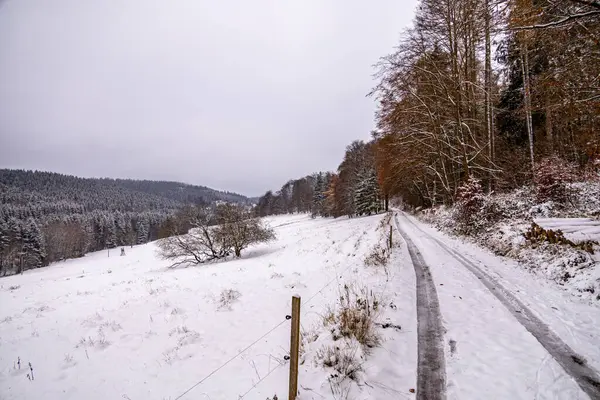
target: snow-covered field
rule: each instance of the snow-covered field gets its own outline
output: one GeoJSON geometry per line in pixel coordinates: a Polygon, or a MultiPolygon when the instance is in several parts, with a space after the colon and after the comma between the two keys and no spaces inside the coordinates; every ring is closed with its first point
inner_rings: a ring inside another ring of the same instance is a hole
{"type": "Polygon", "coordinates": [[[382,330],[384,345],[374,350],[365,367],[364,378],[371,383],[364,391],[371,398],[389,398],[395,389],[408,395],[415,382],[416,344],[414,301],[414,279],[409,268],[392,276],[393,282],[387,282],[384,271],[365,266],[365,256],[381,238],[380,216],[351,219],[311,219],[305,215],[273,217],[268,222],[276,229],[277,241],[248,249],[241,260],[187,268],[167,269],[168,263],[157,257],[155,243],[126,248],[126,256],[120,258],[118,249],[90,254],[81,259],[71,260],[0,280],[0,399],[175,399],[266,333],[270,333],[184,395],[183,399],[235,399],[245,394],[246,399],[265,399],[276,394],[281,400],[287,397],[288,362],[283,359],[289,348],[290,322],[284,318],[290,312],[292,294],[302,295],[302,328],[306,337],[322,336],[312,343],[306,343],[300,375],[300,391],[304,398],[330,396],[329,373],[318,363],[317,354],[322,346],[332,341],[320,334],[324,329],[322,321],[326,307],[335,303],[343,285],[366,285],[395,305],[385,308],[382,318],[402,326],[402,333],[392,329],[382,330]],[[33,366],[33,380],[28,379],[29,363],[33,366]]]}
{"type": "Polygon", "coordinates": [[[399,233],[403,231],[421,253],[423,265],[438,300],[438,342],[443,350],[438,354],[446,399],[548,399],[581,400],[590,398],[581,387],[600,383],[600,307],[561,291],[554,283],[523,270],[518,264],[442,233],[399,213],[394,236],[394,249],[386,269],[364,263],[378,245],[384,245],[389,228],[385,215],[350,219],[311,219],[305,215],[274,217],[267,220],[277,233],[277,241],[248,249],[242,259],[209,265],[174,269],[157,257],[154,243],[126,249],[126,257],[118,257],[118,251],[102,252],[0,280],[0,399],[172,399],[260,399],[287,398],[290,321],[284,317],[290,312],[292,294],[302,295],[301,329],[302,333],[299,399],[416,399],[419,346],[427,346],[416,320],[428,312],[428,303],[417,311],[417,298],[423,301],[407,245],[399,233]],[[354,339],[337,338],[339,331],[327,321],[331,309],[352,291],[378,301],[377,331],[382,338],[378,347],[359,347],[354,339]],[[340,383],[339,371],[323,364],[339,363],[342,354],[352,354],[351,366],[360,370],[340,383]],[[472,271],[477,267],[489,278],[483,279],[472,271]],[[338,347],[344,351],[334,354],[326,352],[338,347]]]}

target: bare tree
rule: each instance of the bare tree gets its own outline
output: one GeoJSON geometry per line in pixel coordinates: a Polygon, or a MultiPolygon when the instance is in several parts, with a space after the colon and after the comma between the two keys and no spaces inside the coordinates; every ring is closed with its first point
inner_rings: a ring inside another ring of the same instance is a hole
{"type": "Polygon", "coordinates": [[[232,204],[224,204],[217,207],[216,218],[217,225],[214,230],[214,236],[218,243],[222,243],[227,249],[231,249],[234,253],[236,257],[240,257],[242,251],[250,245],[256,243],[267,242],[274,239],[275,235],[272,229],[264,226],[259,218],[254,217],[250,211],[241,206],[232,204]]]}
{"type": "Polygon", "coordinates": [[[204,209],[190,207],[182,213],[175,224],[173,235],[158,242],[160,256],[165,259],[173,261],[171,267],[188,264],[201,264],[225,258],[230,254],[229,248],[223,243],[216,240],[214,231],[214,227],[210,227],[211,218],[210,214],[204,209]],[[183,232],[183,226],[187,226],[191,227],[187,233],[183,232]]]}
{"type": "Polygon", "coordinates": [[[241,257],[241,252],[251,244],[270,241],[276,237],[270,228],[264,226],[259,218],[254,217],[250,211],[239,205],[225,204],[217,207],[214,215],[206,209],[197,207],[190,207],[183,211],[174,225],[176,230],[174,235],[158,241],[159,253],[164,259],[173,261],[171,267],[188,264],[201,264],[223,259],[233,254],[237,257],[241,257]],[[184,232],[189,226],[189,232],[184,232]]]}

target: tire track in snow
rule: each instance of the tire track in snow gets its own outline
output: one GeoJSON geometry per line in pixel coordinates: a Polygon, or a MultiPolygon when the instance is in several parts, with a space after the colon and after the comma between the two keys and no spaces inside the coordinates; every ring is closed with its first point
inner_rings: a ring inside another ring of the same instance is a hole
{"type": "Polygon", "coordinates": [[[587,365],[585,359],[578,354],[557,335],[510,291],[468,259],[419,227],[407,217],[403,218],[426,236],[437,244],[478,278],[483,285],[498,299],[528,332],[532,334],[565,371],[569,375],[575,380],[581,389],[593,400],[600,399],[600,377],[597,371],[587,365]]]}
{"type": "Polygon", "coordinates": [[[414,267],[416,278],[418,347],[416,400],[442,400],[446,398],[446,379],[443,337],[443,329],[441,319],[441,315],[437,293],[429,267],[425,263],[422,255],[407,234],[400,229],[397,219],[397,215],[393,215],[396,228],[406,243],[414,267]]]}

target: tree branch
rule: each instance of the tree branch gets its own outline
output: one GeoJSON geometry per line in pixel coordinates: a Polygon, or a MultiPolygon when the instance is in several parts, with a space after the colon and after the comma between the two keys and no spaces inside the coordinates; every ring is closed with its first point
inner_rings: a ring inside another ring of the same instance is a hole
{"type": "Polygon", "coordinates": [[[600,9],[576,14],[571,15],[563,18],[559,20],[543,24],[539,24],[527,26],[514,27],[507,30],[511,31],[518,31],[538,29],[554,28],[558,28],[572,21],[593,16],[600,15],[600,9]]]}

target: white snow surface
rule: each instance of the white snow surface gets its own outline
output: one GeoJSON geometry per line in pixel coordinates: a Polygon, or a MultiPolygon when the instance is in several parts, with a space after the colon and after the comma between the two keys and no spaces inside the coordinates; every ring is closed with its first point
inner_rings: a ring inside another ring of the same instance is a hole
{"type": "Polygon", "coordinates": [[[581,241],[595,241],[600,242],[600,220],[596,220],[589,218],[538,218],[533,221],[545,229],[561,230],[568,239],[576,242],[581,241]]]}
{"type": "MultiPolygon", "coordinates": [[[[241,259],[209,265],[172,269],[157,256],[155,243],[126,248],[127,256],[119,257],[117,250],[101,252],[0,280],[0,399],[170,399],[248,399],[287,398],[288,362],[283,360],[289,349],[290,323],[284,318],[290,311],[292,294],[302,295],[301,326],[303,337],[298,399],[342,399],[346,390],[348,399],[415,399],[417,360],[417,329],[415,275],[406,246],[395,231],[395,247],[386,273],[380,268],[365,265],[365,259],[377,244],[383,244],[389,228],[381,224],[384,215],[349,219],[310,219],[306,214],[268,218],[277,233],[277,241],[248,249],[241,259]],[[322,365],[319,355],[324,346],[345,346],[345,339],[335,341],[322,320],[328,307],[336,303],[344,284],[367,287],[385,301],[380,321],[400,325],[400,330],[380,328],[382,346],[356,353],[363,370],[355,381],[346,380],[341,387],[332,388],[328,379],[336,371],[322,365]],[[29,361],[34,369],[34,381],[27,379],[29,361]]],[[[400,224],[423,254],[437,288],[444,328],[448,399],[588,399],[584,393],[525,328],[506,309],[475,276],[407,220],[400,218],[400,224]]],[[[467,256],[514,294],[596,370],[600,370],[600,308],[565,293],[554,284],[476,246],[450,237],[413,219],[419,228],[467,256]]]]}
{"type": "Polygon", "coordinates": [[[359,388],[354,382],[347,382],[348,389],[361,394],[361,398],[386,399],[401,393],[408,399],[416,381],[416,323],[414,274],[406,261],[396,263],[399,269],[387,283],[384,273],[364,264],[365,256],[382,238],[381,215],[354,219],[312,219],[305,215],[272,217],[268,221],[276,231],[277,241],[248,249],[242,259],[207,265],[173,269],[157,256],[155,242],[126,249],[126,256],[120,258],[118,249],[90,254],[81,259],[72,260],[2,279],[0,285],[0,399],[175,399],[242,351],[240,355],[180,398],[185,399],[265,399],[277,394],[280,399],[287,399],[288,362],[283,360],[290,345],[290,322],[284,318],[290,311],[292,294],[302,295],[302,331],[319,337],[315,342],[306,343],[300,373],[300,399],[332,398],[332,390],[327,379],[332,372],[318,362],[317,353],[322,345],[333,343],[323,325],[322,316],[327,306],[335,304],[341,285],[367,285],[396,306],[385,308],[382,319],[401,326],[403,330],[380,329],[385,342],[365,359],[360,381],[370,383],[359,388]],[[227,299],[235,300],[221,302],[222,291],[232,289],[227,299]],[[273,331],[245,351],[246,347],[275,327],[273,331]],[[34,380],[28,380],[29,361],[33,366],[34,380]]]}
{"type": "MultiPolygon", "coordinates": [[[[437,285],[443,323],[446,330],[446,364],[448,399],[585,399],[589,398],[542,346],[507,310],[473,274],[449,255],[433,241],[405,220],[399,219],[401,226],[420,249],[437,285]],[[456,352],[452,353],[448,344],[450,340],[456,341],[456,352]]],[[[597,305],[574,297],[556,287],[552,282],[523,270],[516,262],[495,256],[477,246],[446,235],[409,217],[418,227],[473,261],[526,305],[593,368],[600,371],[600,309],[597,305]]]]}

